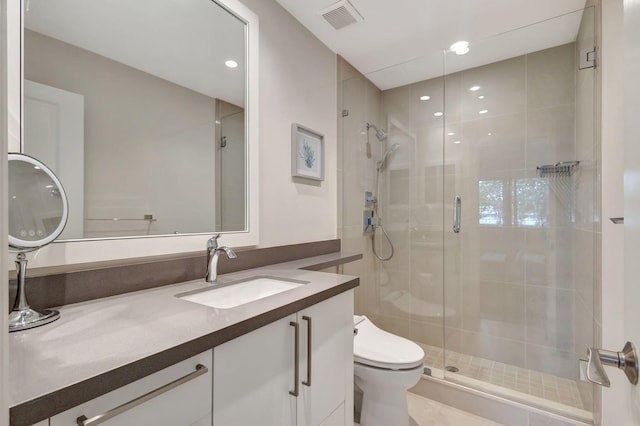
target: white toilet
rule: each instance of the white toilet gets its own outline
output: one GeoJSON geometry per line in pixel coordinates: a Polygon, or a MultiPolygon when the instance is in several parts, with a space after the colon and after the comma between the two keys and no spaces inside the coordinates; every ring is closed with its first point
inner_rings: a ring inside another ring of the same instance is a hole
{"type": "Polygon", "coordinates": [[[409,419],[406,395],[406,391],[418,382],[423,372],[424,351],[416,343],[378,328],[365,316],[354,316],[354,325],[357,330],[354,340],[354,370],[355,382],[363,392],[363,398],[360,421],[361,426],[409,426],[409,419]]]}

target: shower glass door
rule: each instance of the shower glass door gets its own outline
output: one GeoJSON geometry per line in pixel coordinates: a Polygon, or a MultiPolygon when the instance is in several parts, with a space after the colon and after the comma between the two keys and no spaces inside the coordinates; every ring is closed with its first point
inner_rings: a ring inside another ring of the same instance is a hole
{"type": "Polygon", "coordinates": [[[578,419],[592,420],[594,386],[578,380],[578,358],[585,358],[586,348],[594,344],[596,263],[598,167],[595,98],[596,72],[587,54],[595,49],[595,8],[590,8],[472,44],[467,55],[446,54],[444,88],[443,194],[444,216],[444,378],[450,381],[578,419]],[[544,46],[543,35],[553,31],[565,31],[566,43],[544,46]],[[500,46],[517,42],[523,46],[523,54],[504,58],[500,46]],[[472,55],[485,57],[485,65],[470,67],[466,63],[472,55]],[[460,214],[460,232],[454,232],[454,215],[460,214]]]}
{"type": "MultiPolygon", "coordinates": [[[[218,118],[220,135],[218,139],[216,175],[219,183],[216,187],[216,231],[232,231],[244,228],[245,216],[245,201],[243,195],[246,186],[245,177],[245,149],[245,112],[227,103],[225,108],[233,111],[222,115],[218,118]]],[[[218,102],[219,107],[224,104],[222,102],[218,102]]]]}
{"type": "Polygon", "coordinates": [[[596,11],[591,7],[472,44],[467,55],[437,52],[397,66],[363,75],[341,60],[341,153],[338,170],[342,192],[341,238],[344,250],[363,252],[363,260],[345,265],[343,272],[360,276],[360,287],[356,288],[355,313],[367,315],[378,327],[418,343],[425,351],[425,372],[433,377],[588,422],[593,421],[594,386],[579,380],[578,360],[586,356],[586,348],[596,344],[598,239],[599,143],[597,137],[596,70],[590,60],[596,41],[596,11]],[[375,198],[375,220],[382,224],[388,239],[379,231],[372,239],[372,228],[362,225],[373,214],[375,198]],[[374,84],[378,77],[398,77],[393,87],[382,89],[374,84]],[[545,43],[548,34],[561,34],[563,42],[545,43]],[[507,46],[522,47],[516,55],[504,55],[507,46]],[[454,213],[460,213],[460,230],[454,233],[454,213]],[[395,249],[389,260],[378,260],[372,250],[372,243],[384,259],[395,249]],[[370,124],[386,132],[379,139],[370,124]]]}

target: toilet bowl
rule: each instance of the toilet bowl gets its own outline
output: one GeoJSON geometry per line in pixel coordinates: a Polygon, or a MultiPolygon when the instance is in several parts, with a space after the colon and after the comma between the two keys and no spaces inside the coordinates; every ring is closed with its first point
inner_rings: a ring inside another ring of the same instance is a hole
{"type": "Polygon", "coordinates": [[[357,386],[362,390],[363,394],[360,422],[360,426],[409,426],[409,419],[406,395],[406,391],[418,382],[423,371],[424,352],[420,346],[409,340],[382,330],[377,327],[365,316],[354,316],[354,325],[357,331],[354,340],[354,379],[357,386]]]}

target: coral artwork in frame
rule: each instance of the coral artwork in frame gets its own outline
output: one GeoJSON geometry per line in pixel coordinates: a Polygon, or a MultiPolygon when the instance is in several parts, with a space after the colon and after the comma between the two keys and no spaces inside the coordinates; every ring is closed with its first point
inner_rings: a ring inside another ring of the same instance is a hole
{"type": "Polygon", "coordinates": [[[320,181],[324,181],[324,137],[322,134],[293,122],[292,127],[292,176],[302,178],[320,181]]]}

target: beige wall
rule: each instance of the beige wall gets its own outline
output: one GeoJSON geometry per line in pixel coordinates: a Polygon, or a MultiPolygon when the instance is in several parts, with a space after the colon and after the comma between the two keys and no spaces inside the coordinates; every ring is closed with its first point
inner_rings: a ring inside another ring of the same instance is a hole
{"type": "MultiPolygon", "coordinates": [[[[84,221],[84,237],[110,237],[122,235],[167,234],[214,230],[215,145],[215,99],[209,97],[88,51],[32,31],[25,30],[24,75],[26,79],[82,95],[85,101],[84,182],[84,210],[86,219],[117,217],[122,218],[141,218],[146,214],[151,214],[158,220],[154,223],[127,221],[84,221]]],[[[67,235],[67,238],[81,238],[83,235],[67,235]]],[[[31,153],[27,143],[26,154],[31,153]]]]}
{"type": "Polygon", "coordinates": [[[270,246],[335,238],[337,234],[337,213],[336,82],[336,56],[280,6],[275,1],[255,0],[241,0],[260,17],[260,246],[270,246]],[[325,180],[320,183],[305,183],[291,178],[291,123],[298,123],[325,135],[325,180]]]}

